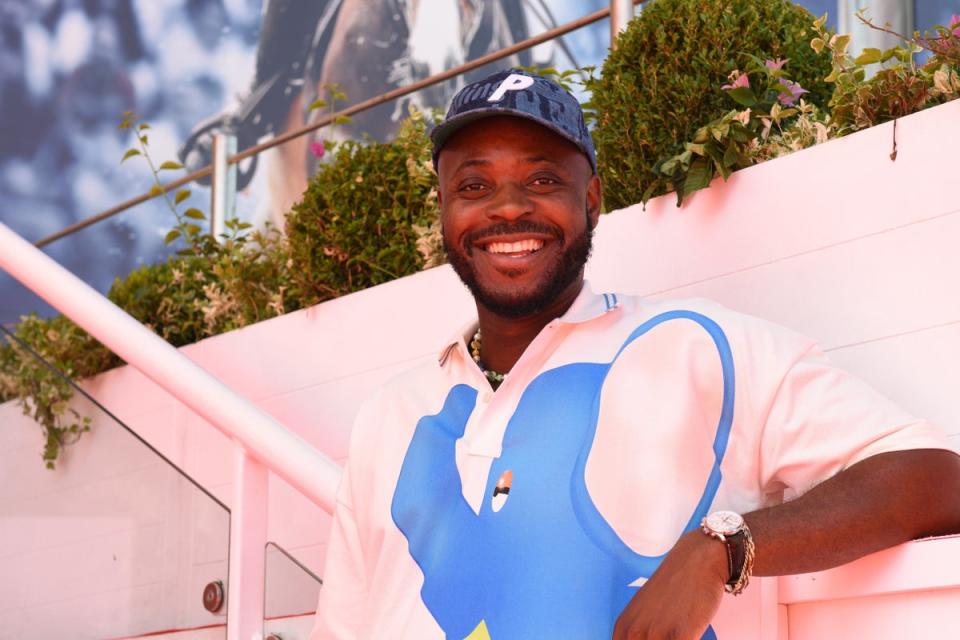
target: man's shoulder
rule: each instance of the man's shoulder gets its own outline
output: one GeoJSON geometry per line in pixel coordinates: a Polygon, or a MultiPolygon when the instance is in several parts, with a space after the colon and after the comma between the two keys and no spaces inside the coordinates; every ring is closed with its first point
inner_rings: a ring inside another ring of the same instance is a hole
{"type": "Polygon", "coordinates": [[[643,322],[660,317],[698,317],[715,324],[725,332],[734,333],[740,332],[779,335],[785,337],[810,340],[789,328],[774,321],[737,310],[711,299],[694,297],[684,298],[658,298],[654,299],[635,296],[616,294],[623,300],[624,320],[629,323],[643,322]]]}
{"type": "Polygon", "coordinates": [[[387,423],[427,415],[432,408],[441,406],[450,386],[435,355],[433,355],[413,364],[377,385],[361,404],[357,416],[355,427],[360,426],[365,423],[375,423],[377,430],[382,429],[387,423]]]}
{"type": "Polygon", "coordinates": [[[738,359],[746,357],[771,357],[779,361],[791,362],[817,346],[815,340],[778,323],[728,307],[717,301],[705,298],[663,298],[653,299],[634,296],[618,296],[624,310],[617,323],[622,332],[632,332],[645,325],[655,324],[674,319],[687,319],[698,325],[695,330],[683,332],[672,332],[676,336],[685,336],[695,340],[698,336],[706,344],[713,343],[717,337],[730,345],[738,359]]]}

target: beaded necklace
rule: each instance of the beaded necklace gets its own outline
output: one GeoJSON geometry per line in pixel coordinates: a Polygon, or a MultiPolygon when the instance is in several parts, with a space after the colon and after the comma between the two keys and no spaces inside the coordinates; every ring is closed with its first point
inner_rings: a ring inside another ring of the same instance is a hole
{"type": "Polygon", "coordinates": [[[471,340],[470,347],[472,357],[483,373],[493,384],[498,385],[504,380],[506,374],[486,369],[482,363],[480,356],[481,332],[479,327],[471,340]]]}

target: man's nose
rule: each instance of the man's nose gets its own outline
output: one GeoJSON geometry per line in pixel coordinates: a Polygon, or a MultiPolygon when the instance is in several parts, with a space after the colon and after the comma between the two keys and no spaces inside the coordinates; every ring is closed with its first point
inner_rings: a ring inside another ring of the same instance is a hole
{"type": "Polygon", "coordinates": [[[508,183],[501,186],[497,191],[488,211],[489,217],[507,220],[515,220],[533,212],[535,205],[523,185],[508,183]]]}

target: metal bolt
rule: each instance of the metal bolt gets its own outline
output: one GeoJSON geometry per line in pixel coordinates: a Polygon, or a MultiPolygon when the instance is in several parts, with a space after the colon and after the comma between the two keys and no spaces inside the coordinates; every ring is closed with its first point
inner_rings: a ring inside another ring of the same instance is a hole
{"type": "Polygon", "coordinates": [[[216,613],[221,610],[224,602],[224,590],[222,581],[217,580],[209,583],[205,586],[203,593],[203,604],[205,609],[212,613],[216,613]]]}

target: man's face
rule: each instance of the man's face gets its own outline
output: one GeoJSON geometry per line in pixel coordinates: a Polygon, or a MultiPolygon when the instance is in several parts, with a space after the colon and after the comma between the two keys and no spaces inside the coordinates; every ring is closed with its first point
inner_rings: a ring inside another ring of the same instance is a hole
{"type": "Polygon", "coordinates": [[[573,144],[548,129],[526,119],[504,116],[485,118],[458,131],[443,147],[438,164],[444,245],[451,265],[481,305],[501,316],[513,318],[527,317],[543,310],[560,297],[576,295],[582,283],[583,267],[591,249],[591,235],[599,214],[600,184],[584,155],[573,144]]]}

